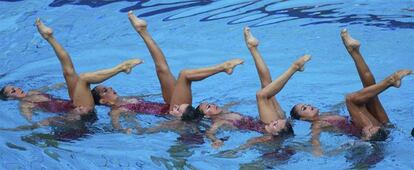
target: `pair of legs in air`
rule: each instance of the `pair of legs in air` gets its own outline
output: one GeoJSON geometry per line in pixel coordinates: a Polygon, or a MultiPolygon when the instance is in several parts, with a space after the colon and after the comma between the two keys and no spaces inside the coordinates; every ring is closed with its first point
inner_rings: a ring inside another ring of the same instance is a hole
{"type": "Polygon", "coordinates": [[[293,130],[291,124],[287,121],[284,113],[276,99],[275,95],[280,92],[291,76],[297,71],[302,71],[305,63],[310,60],[310,56],[306,55],[298,59],[288,70],[275,80],[272,82],[269,71],[257,48],[259,43],[257,39],[251,34],[250,29],[246,27],[244,30],[244,35],[247,47],[252,55],[258,72],[261,84],[261,89],[257,92],[256,96],[259,113],[260,121],[250,122],[250,118],[233,112],[225,111],[213,104],[207,103],[201,104],[198,109],[211,119],[213,123],[207,133],[207,137],[212,140],[212,145],[216,148],[220,147],[224,142],[215,136],[219,128],[225,125],[237,128],[259,131],[265,134],[265,136],[253,139],[250,143],[264,142],[270,140],[276,136],[281,136],[287,134],[292,134],[293,130]],[[241,124],[253,124],[246,126],[233,122],[242,122],[241,124]]]}
{"type": "Polygon", "coordinates": [[[89,112],[93,111],[95,104],[91,93],[90,86],[92,84],[100,83],[121,72],[129,73],[133,67],[140,63],[141,61],[137,59],[128,60],[112,68],[107,69],[89,73],[85,73],[78,75],[76,72],[70,57],[63,47],[59,44],[53,35],[53,30],[50,28],[44,25],[40,19],[36,19],[36,25],[41,36],[51,45],[55,52],[61,64],[62,69],[63,73],[67,86],[69,96],[72,101],[74,106],[76,107],[77,113],[86,114],[89,112]]]}
{"type": "Polygon", "coordinates": [[[257,47],[258,47],[259,41],[254,37],[250,31],[250,29],[246,27],[244,30],[244,35],[247,46],[250,52],[253,57],[258,74],[260,79],[261,85],[261,89],[257,92],[256,97],[261,122],[268,124],[272,122],[275,123],[283,128],[289,123],[286,121],[286,117],[283,110],[278,102],[275,97],[276,94],[279,93],[288,81],[293,75],[297,71],[303,71],[303,67],[306,62],[310,60],[310,56],[306,55],[300,58],[292,64],[290,68],[276,79],[272,82],[270,73],[257,47]]]}
{"type": "MultiPolygon", "coordinates": [[[[401,70],[396,72],[387,78],[376,84],[374,77],[359,51],[360,43],[351,37],[345,29],[341,33],[342,40],[347,50],[353,59],[364,88],[356,92],[350,94],[346,96],[346,105],[352,120],[352,125],[360,132],[358,132],[363,140],[385,140],[386,136],[386,133],[382,126],[390,121],[378,98],[378,94],[379,94],[391,86],[400,87],[400,80],[405,76],[411,74],[411,70],[401,70]]],[[[293,107],[291,114],[292,118],[297,119],[306,120],[312,122],[312,143],[316,148],[320,148],[319,135],[322,127],[327,126],[335,126],[334,124],[329,122],[348,121],[343,117],[335,115],[319,116],[319,110],[310,105],[302,104],[298,104],[293,107]]],[[[356,133],[352,130],[349,130],[349,133],[356,133]]],[[[347,129],[354,129],[352,128],[344,128],[347,129]]]]}
{"type": "Polygon", "coordinates": [[[379,83],[375,83],[375,79],[368,66],[365,62],[359,50],[360,44],[357,40],[353,39],[348,33],[346,29],[341,32],[341,37],[348,52],[354,61],[361,81],[364,88],[356,92],[350,94],[346,96],[346,104],[354,125],[361,129],[362,129],[362,138],[369,140],[384,140],[386,135],[382,128],[386,124],[390,121],[377,95],[392,86],[399,88],[403,77],[412,73],[412,70],[401,70],[396,72],[379,83]]]}
{"type": "Polygon", "coordinates": [[[160,82],[162,94],[165,103],[170,104],[169,114],[179,117],[184,120],[188,120],[197,118],[200,116],[192,106],[192,100],[191,83],[194,81],[199,81],[216,74],[222,72],[229,74],[233,72],[234,67],[244,62],[239,59],[235,59],[210,67],[194,69],[181,70],[177,80],[173,75],[170,70],[169,66],[163,53],[151,36],[147,30],[147,24],[144,20],[137,18],[130,10],[128,17],[133,27],[144,41],[151,55],[155,65],[157,75],[160,82]]]}

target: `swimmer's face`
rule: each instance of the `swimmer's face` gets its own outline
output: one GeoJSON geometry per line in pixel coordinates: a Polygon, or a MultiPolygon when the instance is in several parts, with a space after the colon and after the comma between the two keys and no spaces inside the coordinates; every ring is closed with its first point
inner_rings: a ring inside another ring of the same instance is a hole
{"type": "Polygon", "coordinates": [[[118,98],[118,96],[116,92],[110,87],[107,87],[105,86],[100,85],[95,88],[96,90],[99,94],[100,98],[99,103],[105,105],[110,105],[115,104],[118,98]]]}
{"type": "Polygon", "coordinates": [[[26,95],[22,89],[17,87],[8,85],[4,89],[4,93],[8,98],[13,99],[18,99],[26,97],[26,95]]]}
{"type": "Polygon", "coordinates": [[[362,138],[364,140],[371,140],[371,139],[375,133],[376,134],[379,131],[380,127],[378,126],[374,126],[370,125],[372,126],[367,126],[362,129],[361,139],[362,138]]]}
{"type": "Polygon", "coordinates": [[[189,105],[190,104],[182,104],[178,105],[174,105],[172,109],[169,111],[169,115],[170,114],[176,117],[181,117],[182,115],[185,111],[189,105]]]}
{"type": "Polygon", "coordinates": [[[278,135],[280,131],[281,132],[286,126],[287,122],[287,120],[283,119],[278,119],[280,120],[275,120],[266,125],[265,128],[266,132],[273,135],[278,135]]]}
{"type": "Polygon", "coordinates": [[[199,106],[199,108],[202,112],[203,114],[204,112],[205,116],[210,116],[220,114],[223,110],[221,108],[214,104],[208,103],[201,103],[199,106]]]}
{"type": "Polygon", "coordinates": [[[319,114],[319,109],[316,108],[311,105],[307,104],[297,104],[294,109],[295,111],[299,116],[301,120],[314,120],[319,114]]]}

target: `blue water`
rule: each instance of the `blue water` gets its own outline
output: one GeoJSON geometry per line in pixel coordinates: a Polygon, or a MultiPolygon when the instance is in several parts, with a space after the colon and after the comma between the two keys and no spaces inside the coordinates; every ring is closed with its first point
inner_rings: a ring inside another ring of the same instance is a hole
{"type": "MultiPolygon", "coordinates": [[[[306,53],[313,56],[311,62],[307,64],[305,72],[296,74],[277,97],[285,111],[289,111],[294,104],[300,102],[312,103],[323,111],[333,111],[343,115],[348,115],[343,103],[345,94],[358,90],[362,87],[353,62],[343,46],[339,35],[340,29],[347,28],[352,36],[361,41],[361,52],[378,81],[399,69],[406,68],[414,69],[413,55],[414,25],[414,3],[410,1],[379,1],[375,2],[357,1],[260,1],[202,0],[171,1],[163,0],[152,1],[114,0],[0,0],[0,85],[13,84],[28,90],[63,82],[60,65],[51,47],[41,38],[33,24],[36,17],[41,17],[46,24],[54,29],[54,35],[70,54],[78,72],[85,72],[110,67],[128,58],[137,57],[147,62],[134,69],[130,75],[121,74],[103,84],[114,87],[121,96],[143,96],[148,100],[162,102],[160,89],[151,58],[143,42],[132,28],[126,16],[127,11],[132,10],[149,23],[148,29],[164,52],[174,75],[184,68],[195,68],[214,64],[236,57],[244,58],[245,63],[230,76],[221,74],[193,84],[194,106],[204,100],[222,105],[231,104],[230,110],[257,117],[255,94],[260,86],[253,60],[245,46],[242,32],[243,26],[250,26],[254,35],[260,40],[260,50],[274,78],[283,72],[298,57],[306,53]]],[[[87,134],[71,140],[62,140],[56,137],[56,129],[48,127],[22,132],[1,131],[0,144],[1,169],[95,169],[99,168],[124,169],[238,169],[263,168],[286,169],[363,169],[367,168],[384,169],[411,169],[414,165],[412,158],[414,139],[410,134],[414,120],[414,77],[404,79],[401,89],[391,88],[379,96],[394,126],[387,141],[372,143],[360,141],[356,138],[333,133],[322,133],[321,142],[325,155],[317,157],[311,153],[309,122],[294,122],[295,137],[270,145],[258,146],[237,152],[233,150],[249,139],[261,135],[254,132],[220,131],[218,137],[229,137],[221,149],[213,149],[205,137],[186,131],[164,131],[159,133],[139,135],[134,134],[128,135],[112,131],[107,108],[98,106],[98,121],[91,125],[87,134]]],[[[29,124],[19,114],[17,100],[0,103],[0,127],[8,128],[29,124]]],[[[129,116],[122,121],[124,126],[134,127],[138,124],[145,127],[155,126],[167,119],[160,117],[138,115],[129,116]]],[[[65,88],[48,92],[62,98],[68,98],[65,88]]],[[[39,112],[33,119],[40,120],[52,116],[52,114],[39,112]]]]}

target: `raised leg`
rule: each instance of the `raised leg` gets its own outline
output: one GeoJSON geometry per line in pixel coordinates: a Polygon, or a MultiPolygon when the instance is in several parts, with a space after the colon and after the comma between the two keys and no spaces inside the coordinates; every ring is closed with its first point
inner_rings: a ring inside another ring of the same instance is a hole
{"type": "Polygon", "coordinates": [[[369,111],[365,106],[371,99],[384,91],[388,88],[392,86],[399,88],[403,77],[412,73],[412,70],[400,70],[395,73],[379,83],[373,85],[362,89],[354,93],[347,95],[346,100],[347,108],[351,116],[353,121],[358,127],[362,128],[366,126],[373,125],[379,126],[381,122],[380,122],[374,117],[372,115],[369,111]]]}
{"type": "Polygon", "coordinates": [[[39,18],[37,18],[36,21],[36,25],[38,29],[38,31],[45,40],[51,45],[55,52],[61,64],[61,65],[63,72],[64,77],[68,88],[68,93],[71,99],[73,99],[75,88],[79,77],[76,72],[74,68],[73,64],[69,55],[65,50],[56,40],[53,35],[53,31],[50,27],[45,26],[39,18]]]}
{"type": "MultiPolygon", "coordinates": [[[[346,29],[345,29],[341,31],[341,37],[344,45],[354,61],[356,67],[360,78],[364,88],[372,85],[376,83],[375,79],[368,66],[365,62],[359,50],[360,46],[360,42],[352,38],[349,34],[346,29]]],[[[368,102],[367,102],[366,106],[368,110],[376,119],[382,123],[386,123],[390,120],[389,119],[378,97],[374,97],[373,99],[368,102]]]]}
{"type": "Polygon", "coordinates": [[[90,84],[97,84],[102,82],[108,79],[121,72],[129,73],[130,72],[132,68],[141,63],[142,63],[142,61],[138,59],[132,59],[124,62],[112,68],[107,69],[94,72],[84,73],[80,75],[79,80],[76,85],[76,87],[73,100],[75,106],[80,106],[93,107],[94,103],[90,88],[90,84]]]}
{"type": "Polygon", "coordinates": [[[171,104],[170,102],[171,107],[172,107],[177,104],[191,104],[192,102],[191,83],[194,81],[199,81],[216,74],[221,72],[225,72],[228,74],[232,74],[234,67],[243,63],[243,60],[238,59],[234,59],[232,60],[231,60],[215,66],[205,68],[189,70],[185,70],[181,71],[174,90],[174,94],[172,97],[171,104]]]}
{"type": "MultiPolygon", "coordinates": [[[[255,64],[261,83],[261,88],[265,87],[272,82],[271,76],[269,70],[262,57],[258,49],[259,42],[252,34],[250,30],[250,28],[246,27],[244,29],[244,35],[246,44],[250,52],[253,57],[255,64]]],[[[279,103],[277,101],[275,97],[276,96],[273,96],[270,101],[274,108],[274,110],[282,110],[279,103]]]]}
{"type": "Polygon", "coordinates": [[[272,107],[270,99],[274,96],[279,92],[280,92],[287,82],[293,75],[296,71],[303,71],[304,64],[311,59],[309,55],[305,55],[297,60],[290,68],[279,77],[272,82],[264,88],[258,91],[256,96],[259,113],[261,121],[266,122],[264,123],[269,123],[272,121],[280,119],[285,119],[285,115],[282,109],[276,110],[272,107]]]}
{"type": "Polygon", "coordinates": [[[162,93],[164,100],[166,103],[170,103],[174,89],[176,81],[176,80],[172,73],[171,72],[164,55],[163,53],[151,36],[148,32],[147,29],[147,24],[144,20],[137,18],[131,11],[128,13],[128,17],[131,23],[134,28],[144,41],[151,55],[155,65],[158,78],[160,82],[161,86],[162,93]]]}

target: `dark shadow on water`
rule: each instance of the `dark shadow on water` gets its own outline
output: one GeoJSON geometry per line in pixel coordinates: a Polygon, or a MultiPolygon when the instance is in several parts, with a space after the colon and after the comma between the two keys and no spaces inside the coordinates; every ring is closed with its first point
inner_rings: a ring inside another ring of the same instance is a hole
{"type": "Polygon", "coordinates": [[[384,152],[385,154],[385,147],[386,143],[382,142],[369,142],[358,140],[356,141],[350,142],[342,145],[338,148],[327,152],[326,156],[332,157],[336,155],[341,155],[343,154],[347,162],[351,163],[351,165],[349,169],[365,169],[374,168],[376,164],[382,161],[385,157],[384,152]]]}
{"type": "Polygon", "coordinates": [[[71,5],[85,5],[90,7],[95,8],[111,4],[116,2],[120,2],[124,1],[129,2],[135,2],[138,0],[54,0],[53,2],[48,5],[51,7],[60,7],[64,5],[70,4],[71,5]]]}
{"type": "Polygon", "coordinates": [[[174,126],[170,127],[165,127],[160,131],[167,131],[176,133],[180,136],[176,140],[174,144],[167,150],[169,157],[164,157],[156,155],[152,155],[151,158],[152,162],[160,166],[164,166],[167,169],[198,169],[194,167],[188,159],[190,157],[194,154],[194,149],[205,143],[204,138],[205,134],[204,130],[200,129],[199,124],[195,122],[186,122],[173,120],[171,121],[165,121],[167,122],[171,122],[175,124],[174,126]]]}
{"type": "MultiPolygon", "coordinates": [[[[194,18],[197,16],[201,17],[200,22],[206,22],[218,20],[226,20],[226,24],[231,25],[240,24],[255,27],[274,25],[281,23],[298,20],[303,20],[299,26],[304,27],[313,25],[328,24],[338,24],[343,27],[351,25],[358,25],[371,26],[390,29],[414,29],[414,22],[405,21],[408,18],[413,18],[413,15],[381,15],[369,13],[370,9],[360,10],[365,12],[356,14],[343,8],[348,5],[344,3],[328,3],[312,5],[297,5],[293,7],[285,8],[278,8],[278,6],[283,6],[286,0],[269,2],[259,0],[242,2],[236,1],[219,6],[212,5],[225,1],[201,0],[178,0],[171,2],[167,2],[161,3],[156,1],[146,0],[54,0],[48,5],[51,7],[60,7],[66,5],[85,5],[93,8],[97,8],[119,2],[130,2],[136,4],[120,9],[119,12],[127,12],[134,9],[140,17],[147,17],[164,14],[171,14],[162,20],[167,21],[177,20],[185,18],[194,18]],[[146,11],[141,13],[138,11],[146,11]]],[[[363,9],[369,7],[370,4],[359,4],[359,8],[363,9]]],[[[0,0],[0,1],[15,2],[20,0],[0,0]]],[[[400,11],[407,11],[404,8],[400,11]]]]}
{"type": "Polygon", "coordinates": [[[290,135],[290,137],[276,138],[271,141],[263,143],[257,143],[252,146],[246,147],[243,145],[231,150],[225,150],[213,155],[214,157],[230,159],[228,158],[237,158],[241,157],[246,154],[247,151],[256,150],[262,155],[248,163],[240,164],[240,169],[271,169],[280,165],[286,164],[292,156],[296,154],[296,149],[286,144],[289,143],[287,139],[292,139],[290,135]]]}
{"type": "Polygon", "coordinates": [[[347,161],[352,163],[352,169],[363,169],[374,168],[376,164],[383,160],[384,158],[384,148],[382,143],[371,143],[371,145],[356,145],[349,149],[345,156],[346,157],[347,161]]]}

